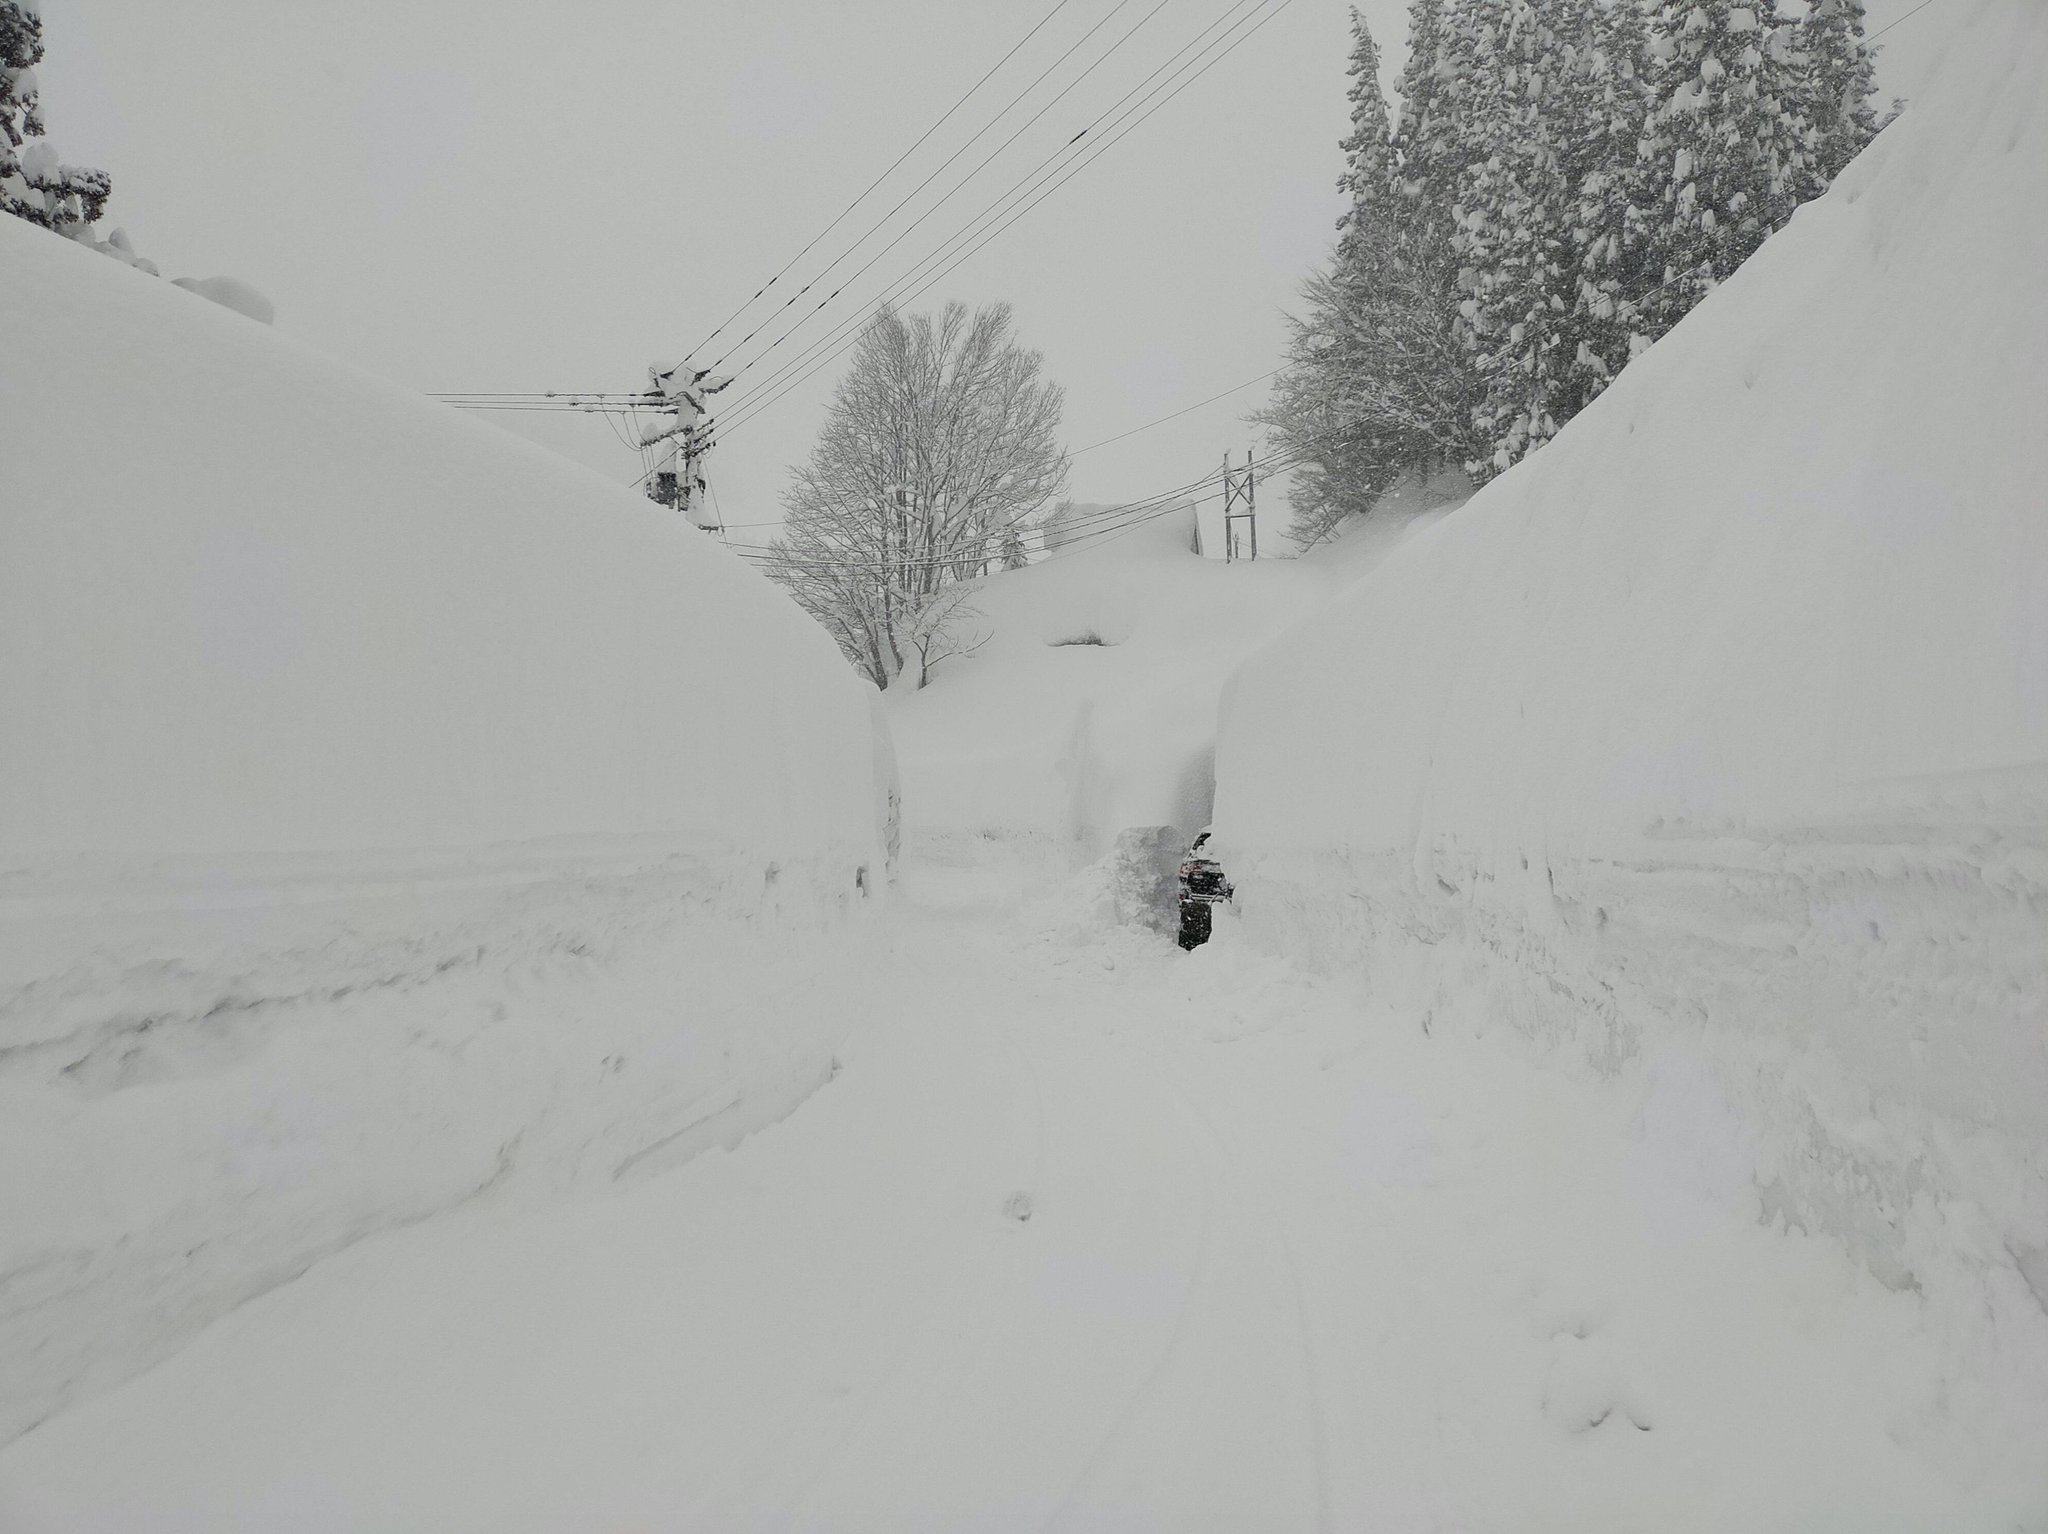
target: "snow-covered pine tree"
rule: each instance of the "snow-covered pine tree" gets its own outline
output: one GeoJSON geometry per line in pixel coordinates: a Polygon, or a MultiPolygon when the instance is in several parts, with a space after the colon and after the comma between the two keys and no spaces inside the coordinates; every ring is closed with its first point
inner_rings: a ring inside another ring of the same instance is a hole
{"type": "Polygon", "coordinates": [[[1798,49],[1803,59],[1803,79],[1797,96],[1808,137],[1805,185],[1800,188],[1801,201],[1819,195],[1876,134],[1880,124],[1871,99],[1875,90],[1874,51],[1864,42],[1865,8],[1862,0],[1814,0],[1798,28],[1798,49]]]}
{"type": "Polygon", "coordinates": [[[1792,31],[1761,8],[1765,0],[1678,0],[1662,7],[1652,38],[1658,96],[1640,149],[1647,196],[1636,212],[1636,234],[1654,284],[1639,301],[1644,333],[1654,341],[1733,271],[1788,217],[1807,181],[1805,138],[1797,108],[1799,59],[1792,31]]]}
{"type": "Polygon", "coordinates": [[[1290,497],[1296,537],[1312,543],[1350,514],[1363,514],[1405,472],[1463,459],[1469,411],[1464,364],[1448,329],[1446,264],[1430,257],[1444,242],[1431,239],[1414,219],[1415,207],[1398,183],[1386,103],[1380,88],[1378,51],[1364,19],[1352,12],[1351,130],[1342,143],[1346,160],[1338,183],[1348,200],[1333,263],[1304,285],[1305,311],[1292,320],[1288,357],[1268,404],[1257,416],[1299,463],[1290,497]]]}
{"type": "Polygon", "coordinates": [[[1404,473],[1460,462],[1482,480],[1524,458],[1602,391],[1624,365],[1727,276],[1864,144],[1877,126],[1869,106],[1870,52],[1862,40],[1862,0],[1816,0],[1802,21],[1784,23],[1765,0],[1410,0],[1411,45],[1392,131],[1378,87],[1378,48],[1354,12],[1350,97],[1352,116],[1340,186],[1347,199],[1335,262],[1308,282],[1273,401],[1259,416],[1304,462],[1294,500],[1298,527],[1311,538],[1370,504],[1404,473]]]}
{"type": "Polygon", "coordinates": [[[1464,35],[1457,15],[1465,0],[1411,0],[1409,15],[1409,53],[1399,88],[1401,107],[1395,130],[1395,149],[1404,195],[1422,206],[1424,223],[1433,215],[1447,234],[1463,139],[1456,130],[1460,99],[1470,87],[1468,62],[1451,43],[1464,35]]]}
{"type": "Polygon", "coordinates": [[[1279,447],[1299,460],[1290,498],[1294,536],[1305,542],[1316,542],[1348,515],[1365,512],[1397,473],[1375,399],[1384,393],[1383,356],[1370,313],[1387,301],[1391,259],[1388,205],[1394,195],[1390,120],[1379,79],[1379,53],[1366,21],[1355,8],[1350,12],[1352,44],[1348,63],[1350,130],[1340,144],[1345,159],[1337,184],[1348,202],[1338,221],[1339,238],[1330,270],[1313,276],[1304,286],[1305,313],[1291,319],[1287,362],[1259,419],[1273,428],[1279,447]]]}
{"type": "Polygon", "coordinates": [[[34,68],[43,55],[39,17],[21,0],[0,0],[0,210],[26,217],[31,193],[20,164],[23,146],[43,133],[34,68]]]}
{"type": "Polygon", "coordinates": [[[63,165],[46,136],[40,115],[34,66],[42,60],[44,48],[36,0],[0,0],[0,210],[62,233],[74,233],[98,220],[111,188],[106,172],[63,165]]]}
{"type": "Polygon", "coordinates": [[[1470,151],[1463,125],[1473,91],[1475,63],[1463,14],[1473,0],[1409,0],[1410,51],[1404,66],[1393,144],[1396,183],[1401,197],[1387,208],[1392,244],[1401,252],[1407,299],[1402,309],[1410,321],[1400,343],[1407,390],[1427,428],[1428,451],[1412,458],[1406,467],[1426,472],[1464,463],[1478,451],[1473,416],[1478,377],[1458,336],[1459,263],[1454,244],[1454,204],[1470,151]]]}
{"type": "Polygon", "coordinates": [[[1459,263],[1459,336],[1472,354],[1480,391],[1474,422],[1482,442],[1467,469],[1481,481],[1503,471],[1547,441],[1570,412],[1564,400],[1570,354],[1562,330],[1576,297],[1576,264],[1569,243],[1574,200],[1561,149],[1563,85],[1569,62],[1563,34],[1569,0],[1468,0],[1459,10],[1461,45],[1473,62],[1472,85],[1460,123],[1468,146],[1455,209],[1454,249],[1459,263]]]}
{"type": "Polygon", "coordinates": [[[1327,533],[1345,516],[1366,511],[1395,475],[1398,448],[1390,444],[1374,398],[1383,393],[1382,353],[1371,314],[1386,303],[1393,276],[1388,205],[1395,194],[1390,119],[1381,86],[1379,50],[1361,13],[1351,9],[1352,45],[1347,67],[1350,130],[1340,144],[1345,159],[1337,184],[1348,203],[1338,222],[1339,238],[1331,270],[1304,285],[1305,314],[1293,324],[1288,360],[1265,415],[1284,448],[1301,459],[1290,500],[1295,536],[1311,543],[1327,533]]]}
{"type": "Polygon", "coordinates": [[[1340,145],[1344,155],[1344,167],[1337,184],[1349,203],[1339,220],[1338,260],[1341,265],[1354,255],[1358,246],[1384,218],[1383,209],[1393,192],[1393,156],[1390,120],[1379,79],[1380,61],[1378,48],[1360,11],[1351,9],[1352,47],[1347,68],[1349,79],[1350,131],[1340,145]]]}
{"type": "Polygon", "coordinates": [[[1578,11],[1569,71],[1563,81],[1564,156],[1575,201],[1571,242],[1578,270],[1570,320],[1564,328],[1568,352],[1564,411],[1573,415],[1598,395],[1646,341],[1636,318],[1635,303],[1655,282],[1647,277],[1640,247],[1629,241],[1629,215],[1644,199],[1637,152],[1650,108],[1647,40],[1638,0],[1596,1],[1578,11]]]}

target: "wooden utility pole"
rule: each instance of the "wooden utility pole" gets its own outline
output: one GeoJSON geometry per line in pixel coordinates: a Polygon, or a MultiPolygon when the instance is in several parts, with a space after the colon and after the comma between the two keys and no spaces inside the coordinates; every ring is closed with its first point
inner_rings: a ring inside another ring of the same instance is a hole
{"type": "Polygon", "coordinates": [[[1255,472],[1251,454],[1248,450],[1245,465],[1233,469],[1228,452],[1224,461],[1223,479],[1226,562],[1233,562],[1238,556],[1239,537],[1236,524],[1241,520],[1248,525],[1249,559],[1257,559],[1257,543],[1255,497],[1255,472]]]}

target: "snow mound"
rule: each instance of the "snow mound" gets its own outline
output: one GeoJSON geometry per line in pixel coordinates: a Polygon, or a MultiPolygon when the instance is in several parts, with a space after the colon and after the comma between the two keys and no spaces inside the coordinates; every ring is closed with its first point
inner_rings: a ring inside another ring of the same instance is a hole
{"type": "Polygon", "coordinates": [[[1227,696],[1218,757],[1218,841],[1236,872],[1244,926],[1260,940],[1330,965],[1361,966],[1439,1024],[1502,1018],[1619,1072],[1643,1062],[1696,1088],[1646,1106],[1646,1130],[1758,1213],[1838,1234],[1889,1284],[1937,1289],[1949,1272],[1986,1286],[2017,1367],[2041,1368],[2039,1255],[2048,1241],[2048,466],[2048,9],[2018,0],[1981,0],[1935,81],[1841,178],[1539,455],[1409,542],[1338,602],[1238,672],[1227,696]]]}
{"type": "Polygon", "coordinates": [[[1362,578],[1378,566],[1398,544],[1439,521],[1471,498],[1473,486],[1461,470],[1453,469],[1429,477],[1411,476],[1398,482],[1379,498],[1367,515],[1347,518],[1331,535],[1303,551],[1301,558],[1324,566],[1346,583],[1362,578]]]}
{"type": "Polygon", "coordinates": [[[904,780],[906,815],[918,831],[997,831],[1051,840],[1084,861],[1102,855],[1126,828],[1169,826],[1191,833],[1209,819],[1216,700],[1224,678],[1239,659],[1326,597],[1334,578],[1306,562],[1272,559],[1227,565],[1192,552],[1192,515],[1175,512],[1113,535],[1075,540],[1034,566],[985,578],[971,597],[981,648],[941,664],[924,690],[892,689],[887,698],[904,780]]]}
{"type": "MultiPolygon", "coordinates": [[[[882,867],[891,784],[872,699],[813,623],[731,555],[647,502],[529,444],[362,374],[17,219],[0,222],[0,1037],[0,1438],[150,1362],[223,1310],[371,1231],[428,1216],[512,1183],[607,1182],[777,1112],[827,1073],[835,1031],[862,1003],[846,972],[831,984],[837,1002],[791,1015],[786,996],[830,969],[882,867]]],[[[213,283],[209,298],[253,301],[250,289],[213,283]]]]}
{"type": "Polygon", "coordinates": [[[206,278],[172,278],[172,285],[180,287],[266,325],[274,323],[275,309],[271,301],[254,287],[238,279],[226,275],[206,278]]]}

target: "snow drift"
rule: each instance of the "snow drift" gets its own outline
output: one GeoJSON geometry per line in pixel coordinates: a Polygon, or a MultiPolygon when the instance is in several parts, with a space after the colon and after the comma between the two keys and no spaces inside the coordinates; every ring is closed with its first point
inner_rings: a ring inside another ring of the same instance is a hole
{"type": "Polygon", "coordinates": [[[189,291],[266,325],[274,323],[276,309],[270,300],[252,286],[234,277],[215,276],[201,279],[189,278],[171,278],[172,285],[189,291]]]}
{"type": "Polygon", "coordinates": [[[1600,1066],[1646,1071],[1645,1132],[1759,1211],[1840,1235],[1890,1284],[1929,1285],[1958,1261],[2036,1335],[2048,1282],[2048,432],[2048,10],[2016,0],[1986,0],[1925,93],[1836,183],[1540,454],[1407,545],[1331,608],[1245,666],[1231,683],[1218,747],[1219,837],[1236,872],[1244,925],[1261,941],[1404,985],[1426,1021],[1475,1006],[1545,1037],[1569,1037],[1600,1066]]]}
{"type": "Polygon", "coordinates": [[[862,1001],[845,973],[828,982],[847,921],[882,873],[889,763],[871,699],[814,624],[739,561],[642,499],[519,440],[327,360],[243,318],[13,219],[0,222],[0,1021],[0,1436],[148,1361],[226,1307],[369,1231],[446,1209],[492,1187],[626,1176],[777,1111],[829,1070],[834,1031],[862,1001]],[[834,1006],[792,1007],[805,986],[830,984],[834,1006]]]}
{"type": "Polygon", "coordinates": [[[1100,856],[1128,828],[1169,826],[1188,834],[1207,822],[1212,806],[1216,701],[1226,676],[1240,660],[1382,557],[1411,525],[1406,515],[1375,520],[1311,559],[1225,563],[1193,553],[1193,512],[1179,508],[1131,528],[1069,533],[1054,554],[1030,567],[985,578],[971,598],[977,650],[941,664],[924,690],[891,689],[887,699],[906,786],[906,814],[915,830],[995,832],[1046,841],[1082,858],[1100,856]]]}

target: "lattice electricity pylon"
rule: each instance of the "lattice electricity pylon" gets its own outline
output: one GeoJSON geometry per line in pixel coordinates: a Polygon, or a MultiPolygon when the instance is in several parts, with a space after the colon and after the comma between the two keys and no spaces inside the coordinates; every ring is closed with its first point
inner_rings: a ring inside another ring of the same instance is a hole
{"type": "Polygon", "coordinates": [[[1247,450],[1246,463],[1240,468],[1232,468],[1228,452],[1224,460],[1223,480],[1226,563],[1238,558],[1239,539],[1238,522],[1247,523],[1249,558],[1255,560],[1258,552],[1257,542],[1255,496],[1255,472],[1251,453],[1247,450]]]}

